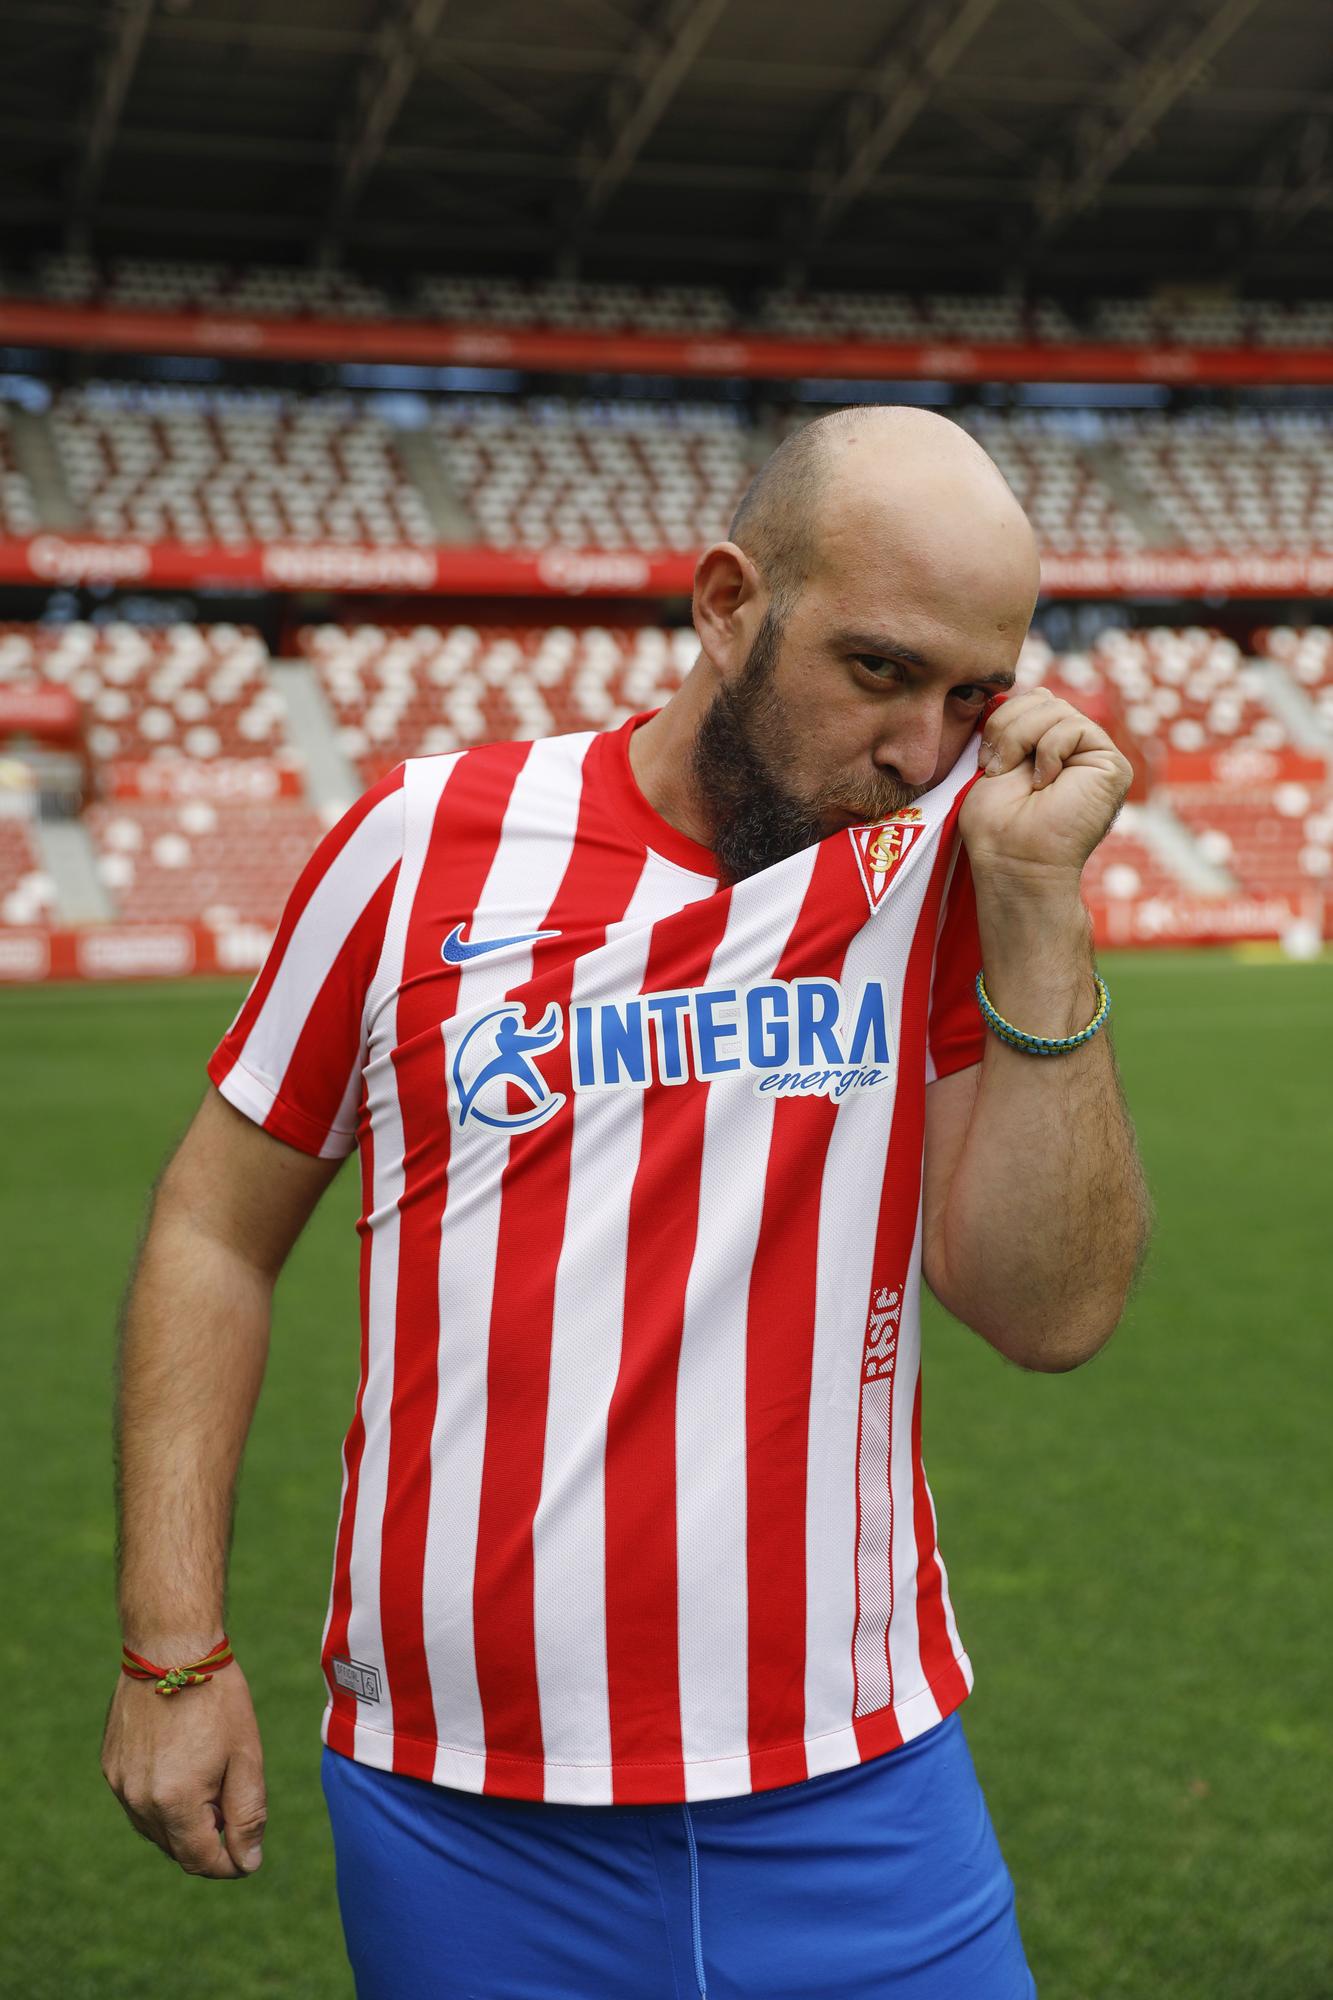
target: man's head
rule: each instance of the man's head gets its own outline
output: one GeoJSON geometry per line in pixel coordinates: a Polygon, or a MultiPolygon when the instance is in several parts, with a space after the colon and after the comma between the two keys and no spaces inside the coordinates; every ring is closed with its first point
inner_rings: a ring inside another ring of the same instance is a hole
{"type": "Polygon", "coordinates": [[[695,581],[695,626],[717,687],[694,741],[693,774],[725,872],[739,879],[842,827],[880,821],[946,776],[990,697],[1009,685],[1035,600],[1040,575],[1033,531],[994,463],[958,425],[919,409],[893,406],[846,410],[813,422],[787,440],[758,473],[732,522],[730,539],[704,552],[695,581]]]}

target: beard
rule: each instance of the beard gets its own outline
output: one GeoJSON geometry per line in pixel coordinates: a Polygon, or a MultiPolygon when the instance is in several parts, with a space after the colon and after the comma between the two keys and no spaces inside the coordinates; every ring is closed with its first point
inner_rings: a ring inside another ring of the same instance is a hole
{"type": "Polygon", "coordinates": [[[784,776],[796,763],[799,731],[777,691],[775,673],[783,629],[770,608],[766,614],[735,685],[723,684],[701,721],[692,750],[692,775],[712,829],[710,843],[727,881],[740,881],[814,844],[844,824],[874,824],[903,809],[930,787],[912,786],[888,773],[855,787],[845,780],[832,781],[807,798],[793,791],[784,776]]]}

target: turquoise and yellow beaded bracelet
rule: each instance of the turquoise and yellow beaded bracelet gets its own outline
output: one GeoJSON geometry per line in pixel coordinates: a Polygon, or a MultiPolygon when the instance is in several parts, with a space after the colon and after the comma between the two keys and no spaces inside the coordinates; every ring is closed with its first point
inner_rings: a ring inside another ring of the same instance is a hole
{"type": "Polygon", "coordinates": [[[1111,1002],[1108,989],[1099,975],[1093,974],[1100,1002],[1092,1021],[1078,1033],[1064,1038],[1047,1038],[1028,1034],[1007,1021],[995,1010],[986,992],[983,973],[979,972],[976,981],[976,991],[981,1012],[991,1030],[1001,1039],[1012,1046],[1034,1055],[1051,1055],[1067,1052],[1085,1044],[1103,1027],[1109,1015],[1111,1002]]]}

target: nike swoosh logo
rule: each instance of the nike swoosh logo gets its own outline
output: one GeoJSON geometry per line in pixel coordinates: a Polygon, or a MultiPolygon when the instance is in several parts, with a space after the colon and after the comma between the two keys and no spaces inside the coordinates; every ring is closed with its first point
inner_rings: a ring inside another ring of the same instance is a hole
{"type": "Polygon", "coordinates": [[[442,958],[447,964],[462,965],[480,956],[542,939],[560,936],[560,930],[544,930],[495,939],[466,941],[461,937],[464,927],[461,923],[456,925],[440,946],[442,958]]]}

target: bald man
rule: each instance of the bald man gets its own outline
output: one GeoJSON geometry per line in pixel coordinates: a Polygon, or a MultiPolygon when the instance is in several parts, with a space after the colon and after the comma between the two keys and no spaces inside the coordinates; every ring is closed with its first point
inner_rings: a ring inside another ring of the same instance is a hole
{"type": "Polygon", "coordinates": [[[921,1453],[919,1280],[1013,1364],[1071,1370],[1100,1349],[1118,1322],[1149,1226],[1142,1179],[1110,1052],[1079,875],[1125,796],[1130,768],[1102,730],[1042,689],[1006,699],[1039,584],[1032,531],[994,465],[958,427],[918,410],[853,410],[810,424],[775,453],[695,575],[696,665],[667,706],[606,732],[408,760],[368,793],[323,842],[294,890],[267,964],[209,1063],[210,1091],[161,1181],[125,1320],[119,1417],[122,1623],[140,1675],[117,1683],[102,1767],[135,1826],[189,1873],[238,1880],[259,1865],[265,1806],[258,1729],[239,1662],[218,1665],[232,1490],[264,1364],[273,1281],[324,1187],[354,1147],[362,1170],[361,1381],[343,1452],[343,1495],[324,1638],[323,1775],[348,1952],[360,1999],[795,2000],[1022,2000],[1033,1993],[1006,1871],[960,1726],[973,1671],[954,1620],[921,1453]]]}

